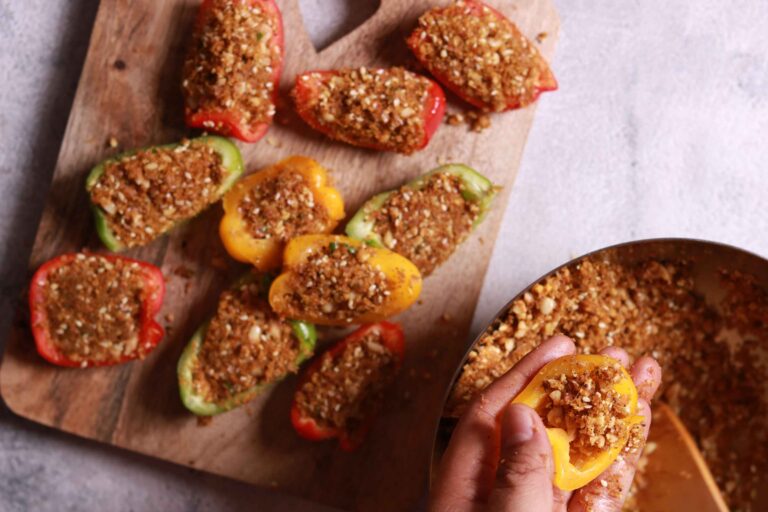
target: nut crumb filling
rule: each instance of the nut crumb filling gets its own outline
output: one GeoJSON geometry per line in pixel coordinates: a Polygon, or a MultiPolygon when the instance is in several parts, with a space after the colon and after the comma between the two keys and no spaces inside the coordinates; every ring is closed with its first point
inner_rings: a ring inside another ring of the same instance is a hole
{"type": "Polygon", "coordinates": [[[47,276],[43,294],[50,338],[57,349],[69,359],[87,366],[88,362],[110,362],[137,355],[142,359],[149,350],[139,344],[140,324],[143,300],[145,296],[143,272],[138,264],[118,259],[113,262],[101,256],[79,254],[73,261],[52,270],[47,276]]]}
{"type": "Polygon", "coordinates": [[[197,357],[198,361],[192,373],[192,383],[196,392],[210,402],[220,402],[259,385],[272,383],[297,370],[300,346],[289,323],[279,318],[260,295],[259,284],[252,283],[235,290],[228,290],[222,293],[216,313],[209,325],[197,357]]]}
{"type": "Polygon", "coordinates": [[[499,112],[507,109],[516,98],[521,108],[535,101],[544,74],[548,72],[548,67],[536,48],[518,29],[512,22],[498,15],[486,6],[458,2],[447,7],[429,10],[419,18],[418,52],[435,74],[444,77],[471,98],[493,111],[499,112]]]}
{"type": "Polygon", "coordinates": [[[238,206],[238,211],[245,223],[249,234],[257,239],[274,239],[285,242],[299,235],[325,232],[328,221],[328,213],[322,205],[315,202],[315,196],[303,175],[294,171],[286,171],[261,182],[244,196],[238,206]]]}
{"type": "Polygon", "coordinates": [[[213,148],[201,142],[185,140],[179,146],[143,149],[104,164],[104,172],[90,190],[92,202],[101,209],[115,238],[128,248],[148,243],[181,221],[195,216],[218,199],[217,192],[226,174],[221,157],[213,148]]]}
{"type": "Polygon", "coordinates": [[[450,173],[435,173],[429,177],[422,188],[414,189],[406,185],[391,194],[381,208],[372,214],[373,230],[380,238],[384,246],[401,254],[413,262],[424,276],[431,274],[438,266],[448,259],[458,246],[469,236],[480,213],[480,209],[476,202],[465,199],[462,194],[462,179],[450,173]]]}
{"type": "MultiPolygon", "coordinates": [[[[203,26],[192,45],[185,62],[183,88],[188,108],[194,112],[232,112],[237,119],[251,126],[270,122],[276,111],[273,101],[275,72],[281,61],[280,50],[273,40],[277,36],[279,28],[274,15],[264,11],[262,7],[241,1],[215,0],[203,26]]],[[[209,128],[218,128],[214,121],[208,121],[209,128]]]]}
{"type": "MultiPolygon", "coordinates": [[[[752,503],[768,472],[768,443],[751,443],[746,451],[739,440],[741,435],[753,439],[768,439],[768,399],[764,345],[768,339],[768,294],[756,284],[753,276],[723,272],[721,278],[726,291],[718,310],[695,291],[691,265],[683,261],[666,262],[651,259],[634,264],[625,264],[609,257],[587,259],[574,266],[566,267],[535,285],[511,305],[507,313],[491,325],[470,354],[449,400],[448,413],[456,416],[474,395],[504,373],[541,342],[558,332],[574,339],[579,353],[593,353],[608,345],[616,345],[626,350],[633,359],[647,353],[657,359],[663,368],[664,379],[657,398],[672,407],[692,434],[730,507],[744,511],[758,510],[752,503]],[[746,339],[741,345],[729,342],[728,332],[737,332],[746,339]]],[[[641,490],[652,482],[640,471],[635,478],[635,485],[641,490]]]]}
{"type": "Polygon", "coordinates": [[[575,370],[568,374],[564,373],[553,379],[548,379],[543,383],[547,396],[542,408],[546,426],[550,428],[560,428],[566,431],[571,439],[570,446],[571,463],[577,466],[603,451],[609,450],[628,440],[630,427],[626,420],[631,412],[627,397],[617,392],[614,387],[623,377],[619,362],[611,366],[606,365],[591,369],[587,372],[575,370]]]}
{"type": "Polygon", "coordinates": [[[396,361],[391,352],[382,344],[378,333],[370,333],[359,342],[348,344],[340,353],[332,354],[329,350],[322,354],[319,366],[297,392],[296,403],[302,416],[314,419],[320,427],[339,429],[353,433],[363,426],[366,420],[381,409],[383,398],[383,392],[394,380],[396,373],[396,361]]]}
{"type": "Polygon", "coordinates": [[[370,69],[363,67],[356,69],[344,69],[329,77],[317,72],[301,76],[302,81],[317,89],[312,103],[309,107],[312,117],[335,138],[353,145],[372,146],[408,154],[414,152],[423,145],[426,135],[425,120],[426,116],[425,107],[431,83],[427,78],[398,67],[386,69],[370,69]]]}
{"type": "Polygon", "coordinates": [[[294,293],[286,297],[288,311],[287,316],[299,318],[307,314],[327,317],[331,319],[351,322],[359,316],[379,309],[390,294],[390,287],[386,274],[369,263],[373,250],[365,246],[354,247],[345,243],[332,242],[309,257],[307,261],[296,269],[294,277],[294,293]]]}

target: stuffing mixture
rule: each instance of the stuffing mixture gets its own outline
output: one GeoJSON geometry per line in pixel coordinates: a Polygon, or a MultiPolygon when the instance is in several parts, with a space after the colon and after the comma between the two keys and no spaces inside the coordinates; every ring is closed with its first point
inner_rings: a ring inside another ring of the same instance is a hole
{"type": "Polygon", "coordinates": [[[425,106],[432,83],[427,78],[398,67],[387,69],[362,68],[335,71],[333,76],[328,77],[319,72],[301,76],[302,86],[314,88],[313,103],[308,106],[310,115],[335,138],[349,144],[373,147],[409,154],[422,147],[426,136],[425,125],[425,106]]]}
{"type": "Polygon", "coordinates": [[[311,255],[305,263],[295,270],[293,289],[298,291],[286,297],[287,315],[299,318],[304,314],[318,315],[333,319],[351,322],[357,317],[366,313],[380,309],[390,294],[390,286],[386,274],[369,263],[373,250],[365,245],[354,247],[345,243],[330,242],[332,243],[311,255]]]}
{"type": "Polygon", "coordinates": [[[260,294],[260,286],[256,283],[249,283],[237,289],[223,292],[220,298],[217,311],[210,323],[198,354],[198,362],[193,371],[193,385],[196,392],[211,402],[219,402],[263,384],[272,383],[297,370],[300,351],[299,341],[294,335],[291,325],[277,316],[260,294]]]}
{"type": "Polygon", "coordinates": [[[126,248],[147,244],[181,221],[196,215],[218,199],[217,193],[226,175],[221,156],[211,147],[203,142],[186,140],[174,147],[159,147],[141,150],[105,163],[103,173],[90,190],[92,202],[101,210],[114,237],[126,248]]]}
{"type": "Polygon", "coordinates": [[[362,426],[364,421],[381,408],[384,390],[394,379],[397,367],[395,357],[380,341],[380,334],[373,332],[358,342],[347,344],[340,352],[326,351],[322,356],[318,367],[296,393],[296,404],[303,417],[313,418],[321,427],[340,429],[349,432],[355,432],[362,426]]]}
{"type": "Polygon", "coordinates": [[[406,185],[391,194],[386,201],[371,217],[374,223],[373,230],[380,238],[384,246],[406,257],[418,267],[423,276],[429,275],[452,254],[459,244],[468,237],[480,213],[480,209],[476,202],[465,199],[462,194],[462,179],[450,173],[435,173],[429,177],[422,188],[415,189],[406,185]]]}
{"type": "Polygon", "coordinates": [[[285,243],[298,235],[325,232],[328,221],[328,213],[322,205],[315,202],[315,197],[312,190],[303,175],[294,171],[285,171],[261,182],[244,196],[238,205],[238,211],[245,223],[249,234],[257,239],[275,239],[285,243]]]}
{"type": "Polygon", "coordinates": [[[48,274],[44,292],[45,311],[52,343],[69,359],[87,365],[87,361],[106,362],[134,356],[143,357],[148,351],[138,343],[145,278],[139,264],[122,260],[111,261],[94,254],[88,255],[80,254],[70,263],[56,268],[48,274]]]}
{"type": "MultiPolygon", "coordinates": [[[[188,109],[193,112],[229,112],[238,120],[252,126],[270,122],[275,113],[274,99],[276,68],[280,65],[281,57],[279,47],[273,41],[279,28],[274,15],[265,12],[260,6],[245,2],[226,0],[215,0],[203,26],[198,32],[188,54],[184,67],[183,89],[188,109]]],[[[206,121],[211,129],[218,129],[214,121],[206,121]]]]}

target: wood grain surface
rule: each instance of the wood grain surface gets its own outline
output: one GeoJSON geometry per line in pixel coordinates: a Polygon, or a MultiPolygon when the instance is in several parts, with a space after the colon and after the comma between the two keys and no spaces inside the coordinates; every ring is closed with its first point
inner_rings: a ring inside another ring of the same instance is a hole
{"type": "MultiPolygon", "coordinates": [[[[465,162],[504,187],[486,221],[444,266],[427,279],[420,302],[398,318],[407,334],[407,359],[403,372],[366,444],[353,454],[339,452],[334,443],[309,443],[296,437],[287,416],[296,378],[279,383],[248,406],[215,418],[209,426],[200,426],[179,401],[175,369],[178,358],[191,333],[213,311],[219,292],[245,268],[228,259],[216,233],[221,211],[218,205],[162,239],[126,254],[160,265],[169,280],[163,314],[169,335],[147,360],[107,369],[69,370],[51,366],[37,356],[23,310],[9,335],[0,375],[3,398],[15,413],[51,427],[156,457],[348,509],[401,511],[413,507],[425,493],[433,434],[449,381],[467,346],[467,334],[499,224],[534,115],[533,107],[493,117],[493,128],[481,134],[470,133],[466,126],[442,126],[426,150],[409,157],[368,151],[334,143],[309,130],[292,112],[287,93],[296,73],[312,69],[367,65],[415,65],[403,42],[420,13],[439,2],[424,0],[383,0],[373,18],[318,54],[304,29],[297,0],[279,0],[286,29],[286,62],[276,123],[265,139],[254,145],[240,144],[250,172],[296,153],[313,157],[327,167],[343,194],[349,215],[369,196],[398,185],[444,162],[465,162]]],[[[116,137],[122,151],[137,146],[171,142],[191,133],[184,128],[180,84],[182,57],[199,1],[193,0],[102,0],[46,205],[30,260],[30,273],[44,261],[63,252],[101,248],[94,229],[83,182],[91,166],[118,151],[107,146],[110,137],[116,137]]],[[[550,0],[490,0],[491,4],[507,14],[531,39],[545,32],[540,48],[549,60],[553,54],[560,22],[550,0]]],[[[464,107],[449,96],[449,111],[464,107]]],[[[324,331],[324,340],[337,339],[339,332],[324,331]]]]}

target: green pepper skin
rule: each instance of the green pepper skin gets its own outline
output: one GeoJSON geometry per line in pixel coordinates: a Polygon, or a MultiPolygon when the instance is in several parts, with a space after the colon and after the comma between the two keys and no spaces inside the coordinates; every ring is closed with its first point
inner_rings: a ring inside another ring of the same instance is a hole
{"type": "MultiPolygon", "coordinates": [[[[447,164],[436,168],[404,185],[417,191],[425,185],[430,176],[439,173],[447,173],[459,177],[462,182],[462,196],[468,201],[477,202],[480,209],[480,213],[474,223],[473,228],[477,227],[485,218],[498,189],[489,179],[468,166],[461,164],[447,164]]],[[[370,218],[371,214],[380,209],[395,190],[375,195],[365,203],[351,219],[346,226],[345,231],[348,236],[360,240],[373,247],[385,247],[379,236],[373,231],[374,223],[370,218]]]]}
{"type": "MultiPolygon", "coordinates": [[[[216,136],[204,136],[190,140],[204,143],[210,146],[221,156],[223,166],[228,172],[217,193],[216,200],[230,189],[243,173],[244,165],[241,154],[237,146],[227,138],[216,136]]],[[[94,215],[96,231],[105,247],[112,251],[120,251],[126,248],[115,236],[109,226],[106,214],[99,207],[92,203],[91,205],[94,215]]],[[[113,162],[147,148],[141,148],[125,152],[103,161],[91,170],[86,180],[86,189],[89,193],[105,171],[105,164],[113,162]]],[[[174,148],[180,144],[176,143],[152,147],[157,149],[166,148],[174,148]]],[[[158,237],[164,234],[160,233],[158,237]]]]}
{"type": "MultiPolygon", "coordinates": [[[[222,402],[210,402],[194,391],[193,380],[193,371],[197,362],[197,357],[205,337],[209,323],[207,320],[194,334],[182,353],[177,366],[177,372],[181,400],[187,409],[198,416],[214,416],[238,407],[250,401],[258,395],[268,384],[259,385],[237,394],[222,402]]],[[[294,334],[299,341],[300,349],[297,364],[301,363],[313,355],[317,339],[316,329],[314,325],[306,322],[290,320],[290,323],[294,334]]],[[[250,273],[234,283],[233,288],[237,288],[253,281],[256,277],[250,273]]],[[[262,279],[260,283],[262,288],[268,289],[269,279],[262,279]]]]}

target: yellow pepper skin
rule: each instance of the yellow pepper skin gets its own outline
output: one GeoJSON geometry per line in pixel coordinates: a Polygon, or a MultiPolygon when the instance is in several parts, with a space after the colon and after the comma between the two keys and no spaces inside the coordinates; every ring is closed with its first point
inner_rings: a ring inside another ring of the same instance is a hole
{"type": "Polygon", "coordinates": [[[297,172],[303,176],[312,192],[316,203],[324,207],[327,212],[328,221],[324,227],[323,233],[331,233],[345,215],[343,201],[340,192],[330,185],[327,171],[317,161],[301,156],[292,156],[245,178],[238,182],[223,198],[224,215],[221,221],[219,231],[222,242],[227,251],[234,259],[253,264],[259,271],[268,271],[279,267],[285,243],[275,238],[261,239],[254,238],[248,231],[244,220],[238,210],[239,204],[249,191],[257,187],[263,182],[287,171],[297,172]]]}
{"type": "MultiPolygon", "coordinates": [[[[562,490],[571,491],[582,487],[596,478],[612,464],[620,454],[630,436],[623,439],[611,448],[600,452],[594,457],[576,464],[570,462],[570,444],[572,437],[562,428],[547,428],[547,434],[552,448],[555,471],[553,484],[562,490]]],[[[543,367],[523,390],[517,396],[512,402],[527,405],[540,413],[547,397],[544,385],[546,380],[574,372],[586,372],[601,366],[619,364],[615,359],[601,355],[571,355],[554,360],[543,367]]],[[[627,397],[631,413],[625,420],[630,426],[642,422],[644,417],[637,415],[638,392],[628,372],[621,366],[622,379],[613,386],[616,392],[627,397]]]]}
{"type": "MultiPolygon", "coordinates": [[[[344,321],[328,317],[316,312],[307,312],[299,315],[301,320],[308,321],[321,325],[348,325],[352,323],[371,323],[378,322],[403,311],[409,307],[417,300],[422,288],[422,277],[416,266],[406,258],[387,249],[367,247],[373,253],[367,263],[377,268],[386,275],[391,293],[378,310],[369,312],[344,321]]],[[[282,315],[297,317],[296,312],[289,311],[288,297],[299,290],[295,272],[314,253],[333,244],[344,244],[357,248],[363,246],[364,242],[340,235],[305,235],[291,240],[286,246],[283,257],[283,272],[275,279],[270,288],[269,301],[274,311],[282,315]]]]}

